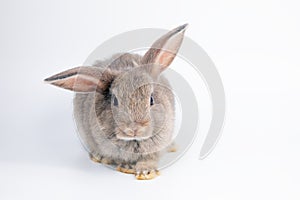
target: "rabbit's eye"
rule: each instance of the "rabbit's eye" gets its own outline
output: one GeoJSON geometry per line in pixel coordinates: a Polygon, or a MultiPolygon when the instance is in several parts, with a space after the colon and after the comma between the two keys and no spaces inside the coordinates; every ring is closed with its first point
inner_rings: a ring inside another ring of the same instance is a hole
{"type": "Polygon", "coordinates": [[[152,95],[151,94],[150,100],[150,104],[151,106],[154,105],[154,99],[152,95]]]}
{"type": "Polygon", "coordinates": [[[114,106],[118,106],[118,101],[116,97],[114,96],[113,102],[114,106]]]}

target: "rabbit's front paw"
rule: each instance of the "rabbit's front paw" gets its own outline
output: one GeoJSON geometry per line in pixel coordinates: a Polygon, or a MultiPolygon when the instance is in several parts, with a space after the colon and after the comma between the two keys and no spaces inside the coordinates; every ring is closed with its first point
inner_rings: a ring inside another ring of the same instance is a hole
{"type": "Polygon", "coordinates": [[[113,163],[113,161],[111,159],[107,158],[106,158],[102,156],[97,155],[89,154],[91,160],[97,163],[100,163],[106,165],[112,165],[113,163]]]}
{"type": "Polygon", "coordinates": [[[121,163],[123,164],[119,164],[116,169],[118,171],[129,174],[135,174],[135,170],[133,165],[129,164],[127,164],[121,163]]]}
{"type": "Polygon", "coordinates": [[[154,178],[160,175],[160,173],[156,168],[156,166],[151,163],[145,162],[138,162],[135,167],[136,173],[135,171],[135,175],[136,179],[141,180],[149,180],[154,178]]]}

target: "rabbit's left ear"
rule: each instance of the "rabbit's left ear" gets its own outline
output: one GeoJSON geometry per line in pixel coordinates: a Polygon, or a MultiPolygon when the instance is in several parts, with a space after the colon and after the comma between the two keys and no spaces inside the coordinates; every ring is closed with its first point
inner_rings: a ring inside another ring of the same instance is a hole
{"type": "Polygon", "coordinates": [[[182,41],[184,37],[184,33],[188,25],[189,24],[185,24],[183,25],[178,27],[172,30],[157,40],[146,53],[143,57],[142,62],[144,64],[151,66],[151,64],[153,64],[150,70],[151,75],[157,76],[160,73],[170,65],[175,57],[181,45],[182,41]]]}

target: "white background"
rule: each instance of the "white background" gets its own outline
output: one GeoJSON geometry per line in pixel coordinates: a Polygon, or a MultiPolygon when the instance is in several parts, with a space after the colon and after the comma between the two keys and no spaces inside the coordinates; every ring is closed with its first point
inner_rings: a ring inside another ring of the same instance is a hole
{"type": "Polygon", "coordinates": [[[144,1],[65,1],[57,0],[47,1],[35,0],[22,1],[0,1],[0,90],[1,94],[0,117],[0,199],[176,199],[299,199],[300,177],[300,128],[299,124],[300,110],[300,61],[299,57],[300,47],[300,4],[295,0],[207,1],[162,1],[158,0],[144,1]],[[182,159],[162,172],[161,177],[151,181],[136,181],[132,176],[119,173],[90,162],[78,139],[75,135],[75,126],[72,119],[72,93],[43,84],[42,80],[52,74],[82,64],[91,51],[104,41],[117,34],[139,28],[159,28],[170,29],[187,22],[190,24],[186,34],[203,47],[216,64],[224,83],[227,100],[227,115],[222,137],[212,154],[203,161],[198,160],[202,136],[198,137],[194,144],[182,159]]]}

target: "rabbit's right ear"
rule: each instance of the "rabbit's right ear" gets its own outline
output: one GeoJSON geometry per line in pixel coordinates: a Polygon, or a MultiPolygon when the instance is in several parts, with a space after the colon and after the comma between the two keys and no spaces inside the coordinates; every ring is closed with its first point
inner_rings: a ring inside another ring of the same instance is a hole
{"type": "Polygon", "coordinates": [[[66,89],[77,92],[92,92],[97,91],[101,92],[105,90],[110,84],[113,80],[114,76],[113,75],[109,70],[105,70],[104,72],[100,71],[100,69],[96,67],[75,67],[77,68],[70,69],[50,77],[44,80],[47,83],[66,89]]]}

